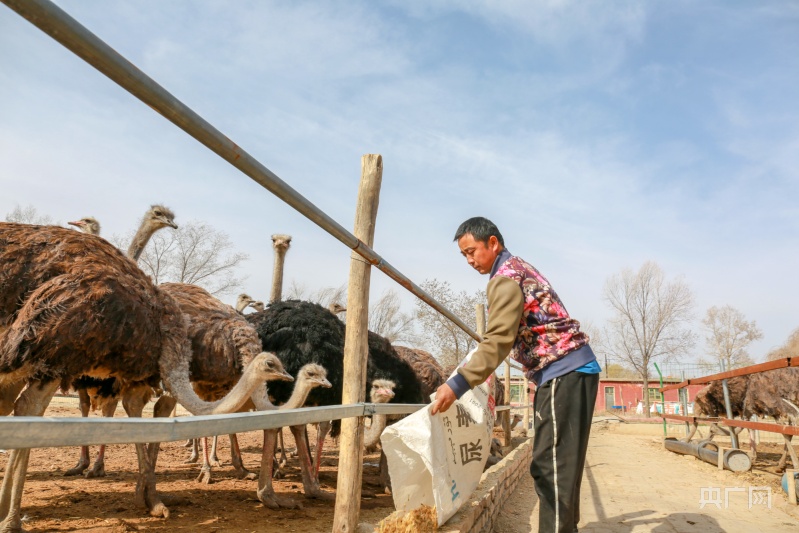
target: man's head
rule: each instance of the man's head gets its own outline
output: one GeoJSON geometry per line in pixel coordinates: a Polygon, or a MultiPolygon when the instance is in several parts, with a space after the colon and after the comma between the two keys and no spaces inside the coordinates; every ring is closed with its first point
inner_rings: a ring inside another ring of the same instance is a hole
{"type": "Polygon", "coordinates": [[[493,266],[495,259],[504,248],[504,239],[494,223],[484,217],[472,217],[461,224],[455,234],[454,241],[457,241],[462,254],[466,258],[469,265],[482,274],[488,274],[493,266]]]}

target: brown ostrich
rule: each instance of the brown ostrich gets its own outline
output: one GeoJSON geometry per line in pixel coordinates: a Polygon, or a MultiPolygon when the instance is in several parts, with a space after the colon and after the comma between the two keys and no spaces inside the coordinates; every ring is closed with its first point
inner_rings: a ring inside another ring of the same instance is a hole
{"type": "MultiPolygon", "coordinates": [[[[172,297],[178,304],[188,326],[188,334],[193,355],[190,367],[190,378],[195,392],[205,401],[212,401],[224,396],[236,383],[242,375],[242,370],[262,351],[259,337],[255,329],[244,317],[197,285],[177,283],[164,283],[158,287],[172,297]]],[[[256,479],[255,474],[250,472],[244,467],[236,434],[230,434],[232,466],[238,478],[256,479]]],[[[215,451],[209,459],[207,438],[203,438],[203,463],[197,480],[207,484],[211,482],[211,465],[219,466],[215,451]]],[[[266,397],[266,389],[262,388],[242,406],[242,411],[258,408],[262,410],[273,408],[266,397]]],[[[291,377],[286,374],[275,379],[291,381],[291,377]]]]}
{"type": "MultiPolygon", "coordinates": [[[[204,402],[193,391],[189,377],[191,351],[183,318],[175,301],[151,282],[135,263],[103,239],[59,227],[0,223],[0,322],[6,325],[0,333],[0,415],[41,416],[58,387],[81,375],[118,379],[124,406],[129,416],[139,416],[153,387],[162,383],[169,395],[162,396],[155,408],[155,416],[169,416],[176,400],[194,415],[235,412],[264,381],[284,371],[280,362],[273,354],[261,354],[253,360],[236,386],[227,396],[214,402],[204,402]]],[[[21,532],[21,501],[30,449],[18,449],[11,452],[0,492],[0,531],[21,532]]],[[[152,516],[168,516],[169,512],[157,493],[154,470],[158,453],[158,443],[136,445],[139,467],[135,498],[137,503],[147,508],[152,516]]]]}
{"type": "Polygon", "coordinates": [[[235,309],[239,314],[243,314],[244,310],[251,304],[255,301],[252,297],[245,293],[241,293],[237,298],[237,303],[236,301],[235,309]]]}
{"type": "MultiPolygon", "coordinates": [[[[89,376],[82,376],[71,382],[71,388],[78,392],[81,417],[88,417],[90,411],[101,411],[103,417],[114,417],[119,401],[119,385],[114,378],[104,380],[89,376]]],[[[157,231],[166,227],[177,228],[172,211],[161,205],[152,205],[145,213],[127,251],[128,257],[137,261],[153,234],[157,231]]],[[[106,446],[100,444],[96,458],[90,469],[89,446],[82,446],[78,462],[75,467],[67,470],[63,475],[70,476],[83,474],[88,478],[101,477],[106,476],[104,458],[106,446]]],[[[85,217],[67,224],[76,226],[79,230],[91,235],[100,235],[101,225],[94,217],[85,217]]]]}
{"type": "Polygon", "coordinates": [[[76,226],[79,230],[85,233],[93,235],[99,235],[101,231],[101,226],[99,222],[93,217],[85,217],[75,221],[68,222],[69,226],[70,225],[76,226]]]}
{"type": "MultiPolygon", "coordinates": [[[[277,497],[272,484],[273,472],[275,462],[274,458],[277,439],[278,429],[264,430],[264,441],[262,453],[262,460],[257,493],[257,497],[265,506],[273,509],[284,508],[300,508],[301,506],[297,501],[277,497]]],[[[330,388],[331,384],[327,379],[327,370],[319,364],[309,363],[300,368],[296,380],[295,386],[288,400],[277,408],[281,410],[295,409],[303,406],[312,390],[317,387],[330,388]]],[[[309,453],[300,454],[301,460],[305,457],[306,463],[302,469],[304,479],[306,471],[310,468],[309,453]]],[[[298,447],[307,446],[307,440],[297,443],[298,447]]]]}
{"type": "Polygon", "coordinates": [[[422,393],[426,399],[429,399],[431,394],[435,393],[439,386],[446,382],[447,376],[439,362],[434,357],[430,352],[416,348],[410,348],[402,346],[394,345],[393,346],[399,356],[410,365],[422,383],[422,393]]]}
{"type": "MultiPolygon", "coordinates": [[[[793,404],[799,403],[799,368],[789,367],[744,376],[734,377],[727,380],[731,406],[732,416],[747,419],[754,415],[762,417],[772,417],[779,422],[786,421],[792,424],[796,422],[797,414],[793,404]]],[[[694,400],[694,416],[718,417],[726,417],[726,409],[724,401],[722,381],[714,381],[698,392],[694,400]]],[[[789,453],[795,469],[799,462],[791,443],[791,436],[784,436],[785,443],[784,450],[777,467],[778,472],[784,470],[789,453]]],[[[711,427],[710,440],[717,434],[729,434],[729,430],[712,423],[711,427]]],[[[757,456],[756,444],[750,431],[750,456],[754,462],[757,456]]],[[[689,442],[697,430],[698,424],[694,422],[691,432],[684,440],[689,442]]],[[[737,434],[741,428],[732,428],[737,434]]]]}

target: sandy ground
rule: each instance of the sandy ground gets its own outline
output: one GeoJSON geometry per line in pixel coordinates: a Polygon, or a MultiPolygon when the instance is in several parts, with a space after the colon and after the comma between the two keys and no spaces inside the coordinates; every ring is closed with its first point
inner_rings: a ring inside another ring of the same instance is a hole
{"type": "MultiPolygon", "coordinates": [[[[135,484],[136,458],[133,445],[111,445],[106,452],[106,478],[64,477],[63,473],[77,463],[79,452],[77,448],[33,449],[23,496],[23,527],[31,533],[75,531],[87,533],[119,533],[137,531],[168,532],[216,532],[245,533],[258,532],[277,533],[331,531],[335,501],[306,500],[303,496],[299,465],[296,459],[289,460],[286,478],[273,482],[278,496],[290,497],[302,503],[303,509],[272,510],[265,507],[256,498],[257,481],[235,479],[230,463],[229,438],[221,436],[218,455],[223,464],[213,470],[213,483],[207,485],[196,482],[199,465],[185,463],[190,451],[178,442],[162,443],[157,472],[158,489],[170,510],[169,519],[151,518],[132,501],[135,484]]],[[[376,523],[395,510],[391,496],[380,492],[377,483],[379,453],[365,456],[363,491],[374,494],[361,500],[361,521],[376,523]]],[[[338,448],[336,443],[328,437],[320,474],[321,486],[333,496],[335,490],[338,448]]],[[[249,470],[256,471],[260,465],[262,432],[239,434],[244,463],[249,470]]],[[[54,399],[45,416],[79,416],[76,400],[54,399]]],[[[287,448],[294,449],[290,431],[285,430],[287,448]]],[[[0,468],[5,467],[8,455],[0,452],[0,468]]],[[[315,443],[315,433],[311,429],[309,437],[315,443]]],[[[92,460],[96,451],[92,446],[92,460]]]]}
{"type": "MultiPolygon", "coordinates": [[[[132,445],[110,445],[106,457],[106,478],[64,477],[63,473],[77,462],[77,448],[33,450],[23,498],[24,527],[32,533],[69,531],[115,533],[138,531],[167,532],[324,532],[332,529],[334,501],[305,500],[297,460],[290,461],[285,478],[274,482],[277,494],[301,501],[302,510],[269,510],[255,498],[256,482],[236,479],[230,466],[229,439],[221,436],[219,456],[223,463],[213,471],[214,482],[208,486],[197,482],[198,465],[184,463],[189,451],[177,442],[163,444],[158,467],[158,486],[172,512],[168,520],[152,518],[133,504],[135,456],[132,445]]],[[[600,533],[676,532],[694,533],[799,531],[799,509],[788,504],[774,469],[781,448],[775,444],[762,444],[755,470],[744,474],[718,471],[715,467],[695,459],[674,454],[661,448],[662,426],[596,423],[592,431],[583,486],[580,531],[600,533]],[[748,488],[765,487],[771,492],[771,505],[748,505],[748,488]],[[701,508],[703,488],[708,501],[714,499],[712,491],[719,493],[720,504],[707,503],[701,508]],[[725,491],[730,499],[724,503],[725,491]]],[[[537,499],[531,478],[525,475],[500,515],[495,533],[526,533],[537,531],[537,499]]],[[[394,510],[391,496],[380,493],[377,484],[377,454],[366,456],[363,491],[373,493],[362,499],[360,521],[375,524],[394,510]]],[[[332,494],[336,485],[338,447],[333,440],[328,438],[320,475],[322,487],[332,494]]],[[[260,461],[261,434],[257,432],[239,435],[245,466],[256,471],[260,461]]],[[[46,414],[50,416],[77,416],[76,401],[55,401],[46,414]]],[[[682,427],[670,427],[670,434],[681,436],[682,427]]],[[[4,467],[7,454],[0,454],[0,467],[4,467]]],[[[289,431],[287,446],[293,448],[289,431]]]]}
{"type": "MultiPolygon", "coordinates": [[[[724,471],[692,457],[683,456],[664,450],[662,446],[662,428],[650,426],[607,427],[600,423],[595,425],[592,431],[582,488],[580,532],[600,533],[676,532],[681,533],[766,533],[799,531],[799,509],[789,504],[779,484],[780,476],[774,472],[780,450],[778,445],[761,445],[758,459],[752,472],[740,474],[724,471]],[[749,505],[749,488],[761,494],[771,494],[770,509],[767,503],[749,505]],[[702,506],[703,491],[707,502],[702,506]]],[[[498,533],[526,533],[537,531],[537,498],[531,477],[525,475],[502,512],[494,531],[498,533]]]]}

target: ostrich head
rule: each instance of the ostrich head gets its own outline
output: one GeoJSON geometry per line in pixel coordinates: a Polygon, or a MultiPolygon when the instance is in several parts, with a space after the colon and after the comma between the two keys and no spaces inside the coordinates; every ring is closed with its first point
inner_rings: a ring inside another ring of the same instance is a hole
{"type": "Polygon", "coordinates": [[[336,302],[332,302],[328,307],[328,308],[334,315],[338,315],[339,313],[346,312],[347,308],[336,302]]]}
{"type": "Polygon", "coordinates": [[[291,241],[292,237],[290,235],[280,234],[275,234],[271,236],[273,244],[274,249],[278,252],[285,252],[290,246],[291,241]]]}
{"type": "Polygon", "coordinates": [[[178,226],[174,221],[175,214],[167,207],[160,205],[152,205],[143,217],[141,226],[146,232],[151,234],[167,226],[177,230],[178,226]]]}
{"type": "Polygon", "coordinates": [[[278,357],[273,353],[269,352],[262,352],[252,360],[252,364],[258,365],[255,368],[257,374],[263,381],[286,381],[291,382],[295,379],[286,372],[282,363],[278,357]]]}
{"type": "Polygon", "coordinates": [[[69,225],[75,226],[81,231],[88,234],[95,235],[99,235],[101,228],[100,223],[93,217],[85,217],[79,220],[68,222],[69,225]]]}
{"type": "Polygon", "coordinates": [[[142,222],[153,232],[166,227],[171,227],[176,230],[178,227],[174,220],[175,215],[170,209],[160,205],[153,205],[145,214],[142,222]]]}
{"type": "Polygon", "coordinates": [[[241,293],[237,298],[236,306],[235,307],[238,312],[242,313],[244,309],[255,301],[252,297],[245,293],[241,293]]]}
{"type": "Polygon", "coordinates": [[[316,387],[331,388],[332,384],[327,379],[327,371],[323,366],[313,363],[302,366],[297,375],[297,382],[301,382],[311,387],[316,387]]]}
{"type": "Polygon", "coordinates": [[[257,311],[259,312],[264,311],[265,307],[264,303],[261,301],[253,301],[248,305],[257,311]]]}
{"type": "Polygon", "coordinates": [[[369,394],[371,403],[389,403],[395,396],[394,390],[397,386],[393,381],[385,379],[377,379],[372,382],[372,387],[369,394]]]}

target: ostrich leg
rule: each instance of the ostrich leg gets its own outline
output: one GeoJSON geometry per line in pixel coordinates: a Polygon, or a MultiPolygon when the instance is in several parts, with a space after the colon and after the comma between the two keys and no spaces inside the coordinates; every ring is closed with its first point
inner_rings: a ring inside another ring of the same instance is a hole
{"type": "MultiPolygon", "coordinates": [[[[314,476],[318,481],[318,475],[321,464],[322,454],[325,439],[331,428],[331,422],[327,421],[318,424],[317,439],[313,468],[314,476]]],[[[307,441],[307,430],[305,431],[306,437],[306,443],[307,441]]]]}
{"type": "MultiPolygon", "coordinates": [[[[22,532],[20,511],[23,490],[30,453],[30,449],[16,449],[11,452],[0,492],[0,531],[12,533],[22,532]]],[[[30,384],[15,403],[14,410],[14,416],[42,416],[47,406],[58,388],[59,383],[55,381],[47,383],[37,381],[30,384]]]]}
{"type": "MultiPolygon", "coordinates": [[[[104,477],[106,474],[104,466],[104,457],[106,449],[106,445],[102,443],[99,447],[97,456],[94,463],[90,469],[85,472],[85,477],[88,478],[104,477]]],[[[118,404],[118,399],[112,399],[105,402],[102,409],[102,416],[108,418],[113,418],[118,404]]]]}
{"type": "MultiPolygon", "coordinates": [[[[89,466],[90,462],[88,446],[81,446],[79,460],[75,467],[68,470],[63,474],[66,476],[81,475],[89,466]]],[[[91,405],[88,393],[83,387],[78,390],[79,400],[79,407],[81,412],[81,416],[85,418],[89,416],[91,405]]]]}
{"type": "Polygon", "coordinates": [[[250,471],[244,467],[239,444],[236,434],[231,434],[229,435],[231,446],[231,460],[236,476],[240,479],[254,480],[258,477],[255,473],[250,471]]]}
{"type": "Polygon", "coordinates": [[[15,403],[20,393],[26,385],[25,381],[15,383],[5,384],[0,387],[0,416],[6,416],[10,414],[14,411],[15,403]]]}
{"type": "Polygon", "coordinates": [[[199,458],[199,439],[190,439],[186,442],[189,443],[187,447],[191,447],[191,453],[188,459],[183,464],[193,464],[198,462],[199,458]]]}
{"type": "Polygon", "coordinates": [[[195,481],[205,484],[211,484],[211,466],[209,456],[208,437],[202,437],[203,459],[203,463],[199,474],[195,481]]]}
{"type": "Polygon", "coordinates": [[[305,497],[313,499],[329,500],[331,501],[335,500],[335,494],[326,492],[321,488],[318,478],[318,474],[314,469],[307,443],[307,426],[303,424],[298,426],[290,426],[297,447],[297,451],[300,462],[305,497]]]}
{"type": "Polygon", "coordinates": [[[265,506],[272,509],[287,508],[292,508],[299,509],[303,507],[300,503],[290,499],[280,498],[276,496],[272,483],[273,470],[274,466],[274,456],[277,437],[277,430],[273,429],[264,430],[264,439],[260,474],[258,478],[258,482],[257,497],[265,506]]]}
{"type": "MultiPolygon", "coordinates": [[[[155,458],[157,458],[157,451],[158,443],[148,445],[140,443],[135,445],[139,466],[139,471],[134,496],[134,500],[137,505],[148,509],[150,516],[168,518],[169,510],[161,500],[156,490],[155,469],[155,458]]],[[[148,386],[138,386],[125,391],[122,400],[124,409],[129,417],[141,417],[144,406],[152,395],[152,389],[148,386]]]]}
{"type": "Polygon", "coordinates": [[[213,438],[211,450],[209,460],[209,464],[215,467],[221,466],[221,462],[218,457],[217,452],[219,437],[218,435],[214,435],[213,438]]]}

